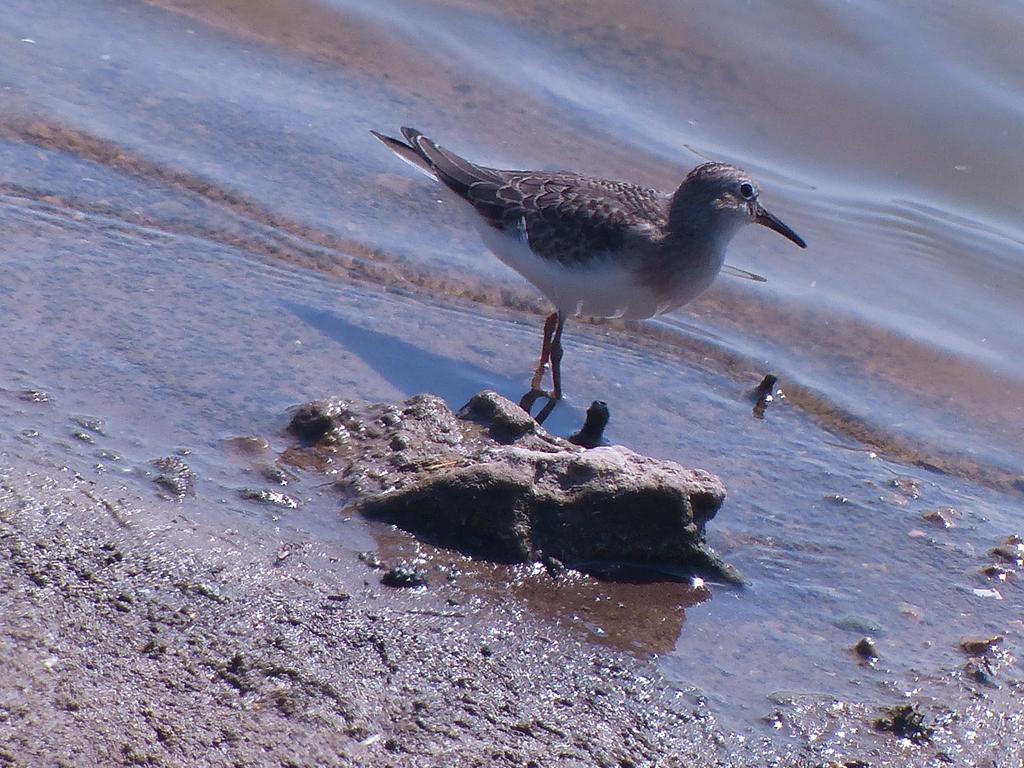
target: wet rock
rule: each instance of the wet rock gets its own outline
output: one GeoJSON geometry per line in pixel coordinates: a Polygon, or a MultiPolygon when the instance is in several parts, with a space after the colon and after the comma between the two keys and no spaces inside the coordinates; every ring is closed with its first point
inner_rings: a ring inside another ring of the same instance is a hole
{"type": "Polygon", "coordinates": [[[767,408],[774,400],[774,393],[778,378],[773,374],[770,373],[765,375],[757,387],[751,392],[751,399],[754,403],[753,412],[754,417],[758,419],[763,419],[767,408]]]}
{"type": "Polygon", "coordinates": [[[961,639],[960,646],[963,651],[973,656],[982,656],[1000,646],[1005,638],[1001,635],[995,635],[987,637],[972,637],[961,639]]]}
{"type": "Polygon", "coordinates": [[[930,740],[934,730],[926,724],[924,715],[913,704],[899,704],[886,709],[883,716],[875,720],[874,725],[876,729],[892,733],[899,738],[905,738],[915,743],[922,743],[930,740]]]}
{"type": "Polygon", "coordinates": [[[876,643],[870,636],[863,636],[852,648],[858,656],[870,662],[876,661],[880,658],[876,643]]]}
{"type": "Polygon", "coordinates": [[[378,553],[374,551],[363,551],[358,554],[358,559],[365,564],[374,569],[382,569],[384,566],[383,562],[378,553]]]}
{"type": "Polygon", "coordinates": [[[183,460],[175,456],[168,456],[154,460],[152,464],[162,472],[153,479],[156,484],[169,492],[175,497],[180,499],[189,496],[195,496],[195,474],[183,460]]]}
{"type": "Polygon", "coordinates": [[[610,412],[605,401],[592,401],[587,411],[584,425],[580,430],[568,438],[569,442],[585,448],[594,448],[603,443],[603,434],[610,417],[610,412]]]}
{"type": "Polygon", "coordinates": [[[296,479],[295,475],[279,467],[271,465],[265,465],[260,468],[260,474],[268,481],[281,485],[286,485],[290,482],[296,479]]]}
{"type": "Polygon", "coordinates": [[[334,426],[332,415],[327,404],[321,401],[300,406],[295,413],[289,425],[289,430],[303,439],[315,442],[321,440],[334,426]]]}
{"type": "Polygon", "coordinates": [[[565,564],[557,558],[547,555],[543,555],[540,560],[549,575],[553,578],[558,578],[564,574],[567,570],[565,564]]]}
{"type": "Polygon", "coordinates": [[[231,450],[239,454],[252,456],[260,454],[268,450],[270,446],[268,441],[264,438],[255,436],[239,436],[226,440],[226,446],[231,450]]]}
{"type": "Polygon", "coordinates": [[[955,526],[955,520],[960,517],[960,513],[957,509],[950,507],[940,507],[935,509],[925,510],[922,514],[922,518],[927,521],[946,529],[951,528],[955,526]]]}
{"type": "Polygon", "coordinates": [[[963,672],[966,677],[978,683],[991,687],[998,687],[995,679],[996,675],[996,671],[991,662],[986,656],[968,658],[963,667],[963,672]]]}
{"type": "Polygon", "coordinates": [[[870,636],[882,634],[884,630],[880,624],[868,618],[855,615],[847,615],[838,618],[833,621],[834,626],[845,631],[858,633],[870,636]]]}
{"type": "Polygon", "coordinates": [[[92,444],[95,443],[95,438],[89,433],[82,430],[78,430],[72,433],[72,435],[75,439],[88,444],[92,444]]]}
{"type": "Polygon", "coordinates": [[[520,437],[536,433],[540,428],[532,417],[516,404],[489,391],[484,391],[473,396],[470,400],[459,412],[459,417],[472,419],[485,426],[493,439],[504,444],[510,444],[520,437]]]}
{"type": "Polygon", "coordinates": [[[987,578],[998,581],[1007,581],[1011,576],[1015,574],[1014,570],[1003,565],[994,563],[984,566],[979,569],[981,574],[987,578]]]}
{"type": "Polygon", "coordinates": [[[291,509],[296,509],[299,505],[298,500],[282,492],[274,490],[247,488],[243,488],[238,492],[242,499],[254,501],[264,504],[291,509]]]}
{"type": "Polygon", "coordinates": [[[481,392],[455,415],[435,396],[421,395],[404,402],[397,414],[393,405],[359,405],[335,399],[304,405],[296,414],[302,425],[317,424],[315,431],[302,428],[302,434],[321,433],[316,449],[327,452],[341,471],[353,508],[370,517],[393,523],[439,544],[501,561],[535,562],[541,551],[568,564],[584,565],[589,561],[634,561],[686,568],[720,580],[741,584],[742,577],[705,544],[705,524],[715,516],[726,494],[721,481],[710,473],[643,456],[619,445],[586,450],[549,434],[515,404],[492,392],[481,392]],[[407,448],[392,450],[397,435],[407,448]]]}
{"type": "Polygon", "coordinates": [[[990,551],[991,555],[1005,562],[1020,565],[1024,565],[1024,544],[1022,544],[1018,536],[1014,535],[1009,537],[1002,543],[990,551]]]}
{"type": "Polygon", "coordinates": [[[381,577],[381,583],[387,586],[395,588],[408,588],[425,587],[427,584],[426,576],[423,571],[407,564],[401,564],[387,570],[381,577]]]}
{"type": "Polygon", "coordinates": [[[890,485],[898,494],[910,499],[916,499],[920,498],[922,494],[920,481],[913,477],[907,476],[897,476],[891,480],[890,485]]]}
{"type": "Polygon", "coordinates": [[[80,427],[96,434],[105,435],[105,426],[103,420],[97,417],[81,416],[75,416],[71,420],[80,427]]]}
{"type": "Polygon", "coordinates": [[[46,403],[52,400],[51,396],[45,391],[38,389],[27,389],[19,392],[19,398],[26,402],[37,403],[46,403]]]}

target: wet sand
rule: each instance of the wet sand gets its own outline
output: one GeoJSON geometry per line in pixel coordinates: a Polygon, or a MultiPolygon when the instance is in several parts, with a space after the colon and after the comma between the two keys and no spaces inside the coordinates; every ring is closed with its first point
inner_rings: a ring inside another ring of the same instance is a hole
{"type": "MultiPolygon", "coordinates": [[[[874,725],[885,712],[843,698],[777,692],[769,723],[787,739],[741,737],[721,728],[701,696],[671,683],[649,659],[593,644],[580,632],[534,615],[502,594],[472,597],[432,572],[429,591],[402,591],[381,586],[378,573],[353,557],[331,557],[315,540],[295,538],[276,547],[248,540],[254,530],[211,530],[197,520],[169,522],[148,500],[59,468],[7,466],[0,476],[0,590],[2,669],[0,676],[0,759],[8,765],[437,765],[851,765],[894,766],[1014,764],[1022,757],[1017,677],[984,686],[960,671],[919,670],[942,694],[917,705],[933,735],[924,743],[896,739],[874,725]]],[[[1001,670],[1008,659],[997,651],[991,669],[1001,670]]]]}

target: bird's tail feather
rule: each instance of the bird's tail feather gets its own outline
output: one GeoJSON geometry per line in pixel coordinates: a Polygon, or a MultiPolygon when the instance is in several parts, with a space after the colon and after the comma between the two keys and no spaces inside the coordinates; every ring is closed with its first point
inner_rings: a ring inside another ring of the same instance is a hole
{"type": "Polygon", "coordinates": [[[399,139],[382,134],[374,130],[370,130],[372,134],[382,142],[396,155],[401,159],[419,170],[431,176],[437,177],[429,160],[413,146],[407,144],[399,139]]]}
{"type": "Polygon", "coordinates": [[[481,182],[500,182],[500,176],[492,169],[476,165],[440,146],[417,130],[409,127],[402,127],[401,132],[406,141],[383,135],[376,131],[370,131],[399,157],[412,165],[433,175],[461,195],[466,195],[472,185],[481,182]]]}

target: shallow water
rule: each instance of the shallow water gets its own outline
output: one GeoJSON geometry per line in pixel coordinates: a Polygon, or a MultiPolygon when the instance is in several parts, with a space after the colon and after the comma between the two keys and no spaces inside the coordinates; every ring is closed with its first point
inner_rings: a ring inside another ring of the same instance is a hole
{"type": "MultiPolygon", "coordinates": [[[[152,475],[149,460],[183,448],[199,475],[200,496],[223,500],[217,525],[265,521],[269,536],[291,526],[353,550],[369,548],[382,533],[337,516],[335,499],[313,477],[298,482],[305,503],[298,512],[267,509],[238,499],[238,486],[259,483],[257,461],[233,454],[224,441],[239,435],[265,434],[278,449],[288,406],[329,393],[390,400],[430,389],[457,406],[485,386],[516,397],[527,387],[544,307],[534,290],[481,249],[467,212],[445,201],[429,180],[396,161],[368,132],[412,124],[474,160],[504,167],[571,168],[669,189],[703,157],[736,162],[760,179],[764,203],[809,241],[804,252],[765,230],[742,232],[730,250],[729,263],[768,277],[763,284],[723,276],[705,296],[667,318],[640,325],[570,323],[564,372],[570,397],[547,424],[556,433],[576,429],[591,398],[609,401],[612,440],[721,474],[731,495],[709,531],[713,543],[754,582],[745,592],[713,587],[705,603],[685,588],[589,586],[554,595],[530,572],[515,573],[513,593],[544,616],[585,626],[597,639],[659,654],[669,676],[705,691],[735,723],[748,724],[774,707],[766,696],[780,690],[852,694],[885,701],[912,685],[917,666],[957,664],[959,637],[996,630],[1020,640],[1021,585],[989,582],[976,572],[1001,538],[1022,528],[1024,231],[1019,214],[1024,174],[1016,160],[1024,105],[1019,49],[1024,13],[1011,3],[959,9],[922,2],[686,6],[652,1],[641,10],[543,3],[259,2],[50,3],[13,1],[0,23],[0,319],[6,332],[0,386],[3,450],[22,456],[45,453],[134,482],[152,475]],[[786,398],[755,421],[746,394],[768,370],[779,375],[786,398]],[[862,667],[846,649],[865,633],[879,634],[881,669],[862,667]],[[936,529],[921,513],[943,505],[960,510],[956,528],[936,529]],[[73,436],[83,415],[104,419],[91,444],[73,436]],[[46,390],[49,402],[31,402],[27,390],[46,390]]],[[[479,590],[502,590],[509,573],[478,573],[479,590]]],[[[188,499],[167,514],[214,514],[188,499]]]]}

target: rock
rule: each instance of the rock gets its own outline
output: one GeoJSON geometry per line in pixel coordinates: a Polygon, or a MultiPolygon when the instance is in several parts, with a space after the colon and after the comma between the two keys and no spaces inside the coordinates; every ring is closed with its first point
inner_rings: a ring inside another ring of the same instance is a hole
{"type": "Polygon", "coordinates": [[[707,546],[703,537],[705,524],[715,516],[726,494],[720,479],[710,473],[643,456],[621,446],[603,446],[587,450],[550,435],[514,403],[492,392],[481,392],[455,415],[437,396],[417,395],[396,408],[386,404],[360,405],[336,399],[301,406],[291,428],[300,435],[312,434],[306,425],[315,423],[321,436],[314,449],[329,452],[336,466],[348,466],[341,472],[354,509],[369,517],[391,522],[443,546],[501,561],[536,562],[541,553],[578,568],[590,561],[627,561],[689,569],[719,580],[742,584],[742,577],[707,546]]]}
{"type": "Polygon", "coordinates": [[[381,578],[381,583],[387,586],[397,588],[413,588],[426,586],[427,582],[425,574],[420,570],[406,564],[401,564],[386,571],[381,578]]]}
{"type": "Polygon", "coordinates": [[[847,615],[833,619],[833,624],[838,628],[845,631],[858,633],[871,636],[876,635],[880,635],[884,633],[884,629],[881,624],[866,617],[855,615],[847,615]]]}
{"type": "Polygon", "coordinates": [[[920,481],[914,477],[906,476],[898,476],[890,480],[890,487],[894,489],[898,494],[910,499],[916,499],[920,498],[922,494],[920,481]]]}
{"type": "Polygon", "coordinates": [[[243,488],[239,490],[239,494],[242,499],[253,501],[263,504],[291,509],[295,509],[299,507],[299,501],[293,497],[276,490],[272,490],[256,488],[243,488]]]}
{"type": "Polygon", "coordinates": [[[603,434],[610,417],[610,412],[607,405],[604,401],[594,400],[587,411],[584,425],[579,431],[568,438],[569,442],[585,448],[594,448],[603,443],[603,434]]]}
{"type": "Polygon", "coordinates": [[[51,401],[52,399],[48,392],[38,389],[27,389],[20,392],[19,395],[20,399],[32,403],[46,403],[51,401]]]}
{"type": "Polygon", "coordinates": [[[256,456],[270,449],[269,441],[265,438],[256,436],[239,436],[230,438],[225,441],[228,448],[241,455],[256,456]]]}
{"type": "Polygon", "coordinates": [[[195,495],[195,474],[182,459],[174,456],[167,456],[152,461],[152,465],[162,472],[154,478],[154,482],[169,492],[178,499],[195,495]]]}
{"type": "Polygon", "coordinates": [[[376,569],[380,569],[384,568],[384,564],[378,553],[373,551],[363,551],[358,554],[358,559],[371,568],[376,569]]]}
{"type": "Polygon", "coordinates": [[[972,657],[966,661],[963,667],[963,672],[966,677],[973,680],[978,683],[991,687],[998,687],[995,679],[996,672],[988,658],[984,657],[972,657]]]}
{"type": "Polygon", "coordinates": [[[1015,574],[1014,570],[1003,565],[993,563],[982,567],[978,571],[987,578],[998,581],[1006,581],[1015,574]]]}
{"type": "Polygon", "coordinates": [[[991,555],[1005,562],[1015,564],[1019,566],[1024,564],[1024,545],[1018,542],[1013,541],[1014,537],[1009,537],[1005,542],[994,548],[990,552],[991,555]]]}
{"type": "Polygon", "coordinates": [[[271,465],[265,465],[260,468],[260,474],[268,481],[281,485],[286,485],[290,482],[296,479],[295,475],[279,467],[271,465]]]}
{"type": "Polygon", "coordinates": [[[323,403],[318,402],[300,406],[294,415],[288,428],[295,434],[304,439],[315,442],[321,440],[334,426],[330,413],[323,403]]]}
{"type": "Polygon", "coordinates": [[[753,410],[754,418],[763,419],[767,408],[774,400],[774,393],[778,378],[773,374],[770,373],[765,375],[757,387],[752,391],[751,396],[754,405],[753,410]]]}
{"type": "Polygon", "coordinates": [[[951,507],[940,507],[935,509],[925,510],[922,514],[922,518],[927,521],[943,528],[949,529],[955,526],[955,520],[960,516],[960,512],[956,509],[951,507]]]}
{"type": "Polygon", "coordinates": [[[915,743],[921,743],[930,740],[934,729],[926,725],[924,715],[916,709],[916,705],[906,704],[899,704],[886,709],[883,717],[877,719],[874,724],[876,729],[891,732],[899,738],[905,738],[915,743]]]}
{"type": "Polygon", "coordinates": [[[876,645],[874,639],[868,636],[864,636],[853,646],[853,650],[862,658],[870,662],[876,661],[880,656],[876,645]]]}
{"type": "Polygon", "coordinates": [[[960,645],[961,649],[966,653],[973,656],[982,656],[993,650],[1002,643],[1004,639],[1002,635],[995,635],[988,637],[975,637],[965,638],[961,640],[960,645]]]}
{"type": "Polygon", "coordinates": [[[471,399],[459,412],[459,417],[473,419],[488,427],[491,435],[496,441],[506,444],[514,442],[517,438],[533,433],[540,428],[532,417],[516,404],[489,391],[485,391],[474,395],[471,399]]]}
{"type": "Polygon", "coordinates": [[[75,424],[91,432],[101,435],[106,435],[104,423],[102,419],[96,417],[82,416],[76,416],[71,419],[75,424]]]}
{"type": "Polygon", "coordinates": [[[542,555],[540,561],[544,566],[549,575],[553,578],[559,578],[567,571],[566,567],[562,561],[549,555],[542,555]]]}

